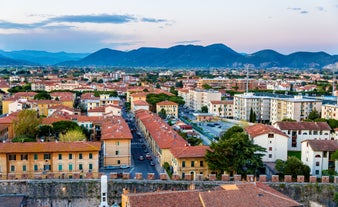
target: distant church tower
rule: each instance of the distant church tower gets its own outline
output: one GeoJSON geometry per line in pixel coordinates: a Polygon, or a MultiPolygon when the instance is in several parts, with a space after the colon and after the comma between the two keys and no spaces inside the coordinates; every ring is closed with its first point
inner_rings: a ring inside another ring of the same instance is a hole
{"type": "Polygon", "coordinates": [[[108,188],[107,175],[102,175],[101,178],[101,202],[99,207],[109,207],[107,199],[108,188]]]}

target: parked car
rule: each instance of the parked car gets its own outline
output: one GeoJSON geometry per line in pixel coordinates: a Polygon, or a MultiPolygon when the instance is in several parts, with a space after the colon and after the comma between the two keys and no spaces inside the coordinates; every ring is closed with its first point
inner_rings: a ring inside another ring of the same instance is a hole
{"type": "Polygon", "coordinates": [[[152,158],[151,157],[150,153],[148,153],[147,152],[146,157],[148,160],[152,158]]]}
{"type": "Polygon", "coordinates": [[[152,160],[150,163],[151,166],[154,166],[155,164],[152,160]]]}
{"type": "Polygon", "coordinates": [[[139,158],[137,158],[141,161],[145,159],[144,158],[143,156],[139,156],[139,158]]]}
{"type": "Polygon", "coordinates": [[[121,170],[122,169],[126,169],[129,168],[129,165],[124,164],[120,165],[121,170]]]}

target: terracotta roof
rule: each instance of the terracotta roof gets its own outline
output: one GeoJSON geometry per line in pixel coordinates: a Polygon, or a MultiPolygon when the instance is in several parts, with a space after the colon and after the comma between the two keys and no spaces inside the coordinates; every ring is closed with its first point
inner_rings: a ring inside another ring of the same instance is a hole
{"type": "Polygon", "coordinates": [[[248,183],[226,184],[209,191],[194,190],[192,191],[165,191],[146,193],[132,193],[126,194],[129,201],[130,207],[147,207],[150,205],[156,207],[179,207],[183,206],[194,207],[232,207],[236,206],[245,207],[290,207],[303,206],[303,205],[275,190],[261,183],[257,182],[258,183],[248,183]]]}
{"type": "Polygon", "coordinates": [[[71,121],[71,120],[64,118],[48,117],[47,118],[43,118],[42,120],[42,124],[47,125],[52,124],[59,121],[71,121]]]}
{"type": "Polygon", "coordinates": [[[146,92],[138,92],[140,93],[134,93],[129,95],[132,97],[145,97],[148,96],[146,95],[150,93],[146,92]]]}
{"type": "Polygon", "coordinates": [[[331,130],[331,127],[326,123],[328,122],[277,122],[274,124],[277,124],[281,130],[331,130]]]}
{"type": "Polygon", "coordinates": [[[332,152],[338,150],[338,142],[335,140],[305,140],[301,142],[307,142],[313,150],[314,151],[328,151],[332,152]]]}
{"type": "Polygon", "coordinates": [[[163,102],[158,102],[157,105],[173,105],[178,106],[178,104],[174,102],[170,101],[161,101],[163,102]]]}
{"type": "Polygon", "coordinates": [[[141,100],[140,100],[133,101],[133,104],[139,106],[149,106],[149,104],[145,101],[141,100]]]}
{"type": "Polygon", "coordinates": [[[18,92],[14,94],[13,97],[17,98],[24,97],[29,97],[27,96],[32,97],[33,97],[37,94],[39,93],[33,92],[18,92]]]}
{"type": "Polygon", "coordinates": [[[101,139],[101,140],[118,139],[132,139],[133,137],[131,133],[130,129],[128,125],[122,117],[117,116],[113,116],[109,119],[105,119],[108,120],[104,122],[101,127],[102,132],[101,139]]]}
{"type": "Polygon", "coordinates": [[[99,107],[98,107],[88,110],[88,112],[105,112],[105,107],[103,106],[99,107]]]}
{"type": "Polygon", "coordinates": [[[214,105],[218,104],[217,105],[221,104],[226,105],[233,104],[234,103],[233,100],[229,100],[223,101],[212,100],[211,102],[210,100],[211,104],[216,104],[214,105]]]}
{"type": "Polygon", "coordinates": [[[92,151],[99,151],[101,147],[101,143],[99,142],[37,142],[11,143],[7,142],[9,143],[0,143],[0,153],[24,153],[45,152],[71,152],[92,151]]]}
{"type": "Polygon", "coordinates": [[[174,147],[170,149],[171,153],[177,158],[204,158],[206,153],[206,151],[210,149],[209,146],[187,146],[183,147],[174,147]]]}
{"type": "Polygon", "coordinates": [[[271,133],[278,134],[283,136],[287,138],[288,138],[288,136],[280,130],[269,125],[259,124],[254,124],[256,125],[249,126],[245,128],[245,131],[249,134],[251,138],[254,138],[260,135],[271,133]]]}

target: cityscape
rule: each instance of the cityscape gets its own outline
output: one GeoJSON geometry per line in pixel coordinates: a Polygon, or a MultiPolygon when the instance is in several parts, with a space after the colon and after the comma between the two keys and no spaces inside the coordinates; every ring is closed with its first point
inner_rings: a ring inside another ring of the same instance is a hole
{"type": "Polygon", "coordinates": [[[338,206],[338,38],[338,3],[330,0],[295,2],[290,0],[273,3],[262,0],[263,6],[247,1],[182,2],[134,1],[104,1],[44,2],[36,0],[18,7],[19,1],[5,2],[0,3],[0,44],[0,206],[37,207],[67,206],[132,207],[155,206],[185,207],[262,206],[338,206]],[[239,10],[247,13],[239,15],[239,10]]]}

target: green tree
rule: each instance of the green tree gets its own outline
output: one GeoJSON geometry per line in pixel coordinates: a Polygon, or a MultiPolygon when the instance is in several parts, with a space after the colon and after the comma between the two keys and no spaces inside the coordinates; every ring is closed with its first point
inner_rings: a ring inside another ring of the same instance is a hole
{"type": "Polygon", "coordinates": [[[60,136],[62,134],[66,134],[68,131],[73,130],[78,130],[82,131],[81,127],[75,122],[71,121],[59,121],[52,124],[53,128],[56,134],[58,134],[60,136]]]}
{"type": "Polygon", "coordinates": [[[171,86],[170,89],[170,93],[174,94],[176,97],[178,95],[178,91],[176,90],[174,86],[171,86]]]}
{"type": "Polygon", "coordinates": [[[158,115],[163,119],[166,119],[167,117],[167,116],[166,112],[164,108],[163,107],[159,113],[158,111],[158,115]]]}
{"type": "Polygon", "coordinates": [[[201,108],[201,112],[204,113],[208,113],[208,107],[206,106],[202,106],[201,108]]]}
{"type": "Polygon", "coordinates": [[[51,97],[49,93],[45,91],[42,91],[40,92],[34,96],[34,100],[51,100],[51,97]]]}
{"type": "Polygon", "coordinates": [[[183,82],[181,81],[179,81],[175,83],[175,87],[178,88],[183,88],[183,82]]]}
{"type": "Polygon", "coordinates": [[[23,111],[19,111],[16,120],[15,118],[13,122],[14,124],[14,132],[16,137],[22,137],[35,138],[36,135],[38,130],[38,126],[41,124],[41,120],[38,116],[37,112],[33,110],[21,110],[23,111]]]}
{"type": "Polygon", "coordinates": [[[297,178],[297,175],[303,175],[306,177],[304,178],[309,178],[310,172],[310,167],[302,163],[302,161],[297,158],[293,156],[290,156],[286,161],[280,160],[276,160],[276,164],[275,168],[279,173],[279,174],[283,176],[286,175],[292,175],[292,178],[295,179],[297,178]]]}
{"type": "Polygon", "coordinates": [[[203,89],[210,90],[208,89],[212,89],[212,87],[211,86],[207,84],[204,84],[202,85],[203,89]]]}
{"type": "Polygon", "coordinates": [[[250,122],[255,123],[256,121],[256,114],[253,110],[252,108],[250,109],[249,120],[250,122]]]}
{"type": "Polygon", "coordinates": [[[243,132],[237,132],[240,131],[238,126],[230,128],[230,131],[225,133],[219,140],[218,142],[212,142],[210,146],[210,150],[207,151],[206,156],[206,160],[211,170],[216,171],[218,175],[220,175],[225,172],[232,174],[240,174],[244,176],[248,174],[255,174],[257,169],[263,165],[262,160],[263,155],[262,152],[265,152],[265,149],[259,146],[252,143],[248,136],[243,132]]]}
{"type": "Polygon", "coordinates": [[[82,131],[83,130],[73,129],[75,130],[70,130],[65,133],[66,134],[61,134],[60,137],[60,141],[65,142],[79,141],[83,141],[86,140],[86,136],[85,135],[82,131]]]}
{"type": "Polygon", "coordinates": [[[37,132],[37,136],[40,137],[48,137],[54,135],[55,131],[54,133],[54,129],[52,125],[40,125],[38,128],[37,132]]]}
{"type": "Polygon", "coordinates": [[[309,120],[313,120],[314,121],[316,119],[320,118],[320,116],[319,112],[315,109],[309,113],[308,118],[309,120]]]}
{"type": "Polygon", "coordinates": [[[161,85],[158,83],[156,83],[156,88],[161,88],[161,85]]]}

